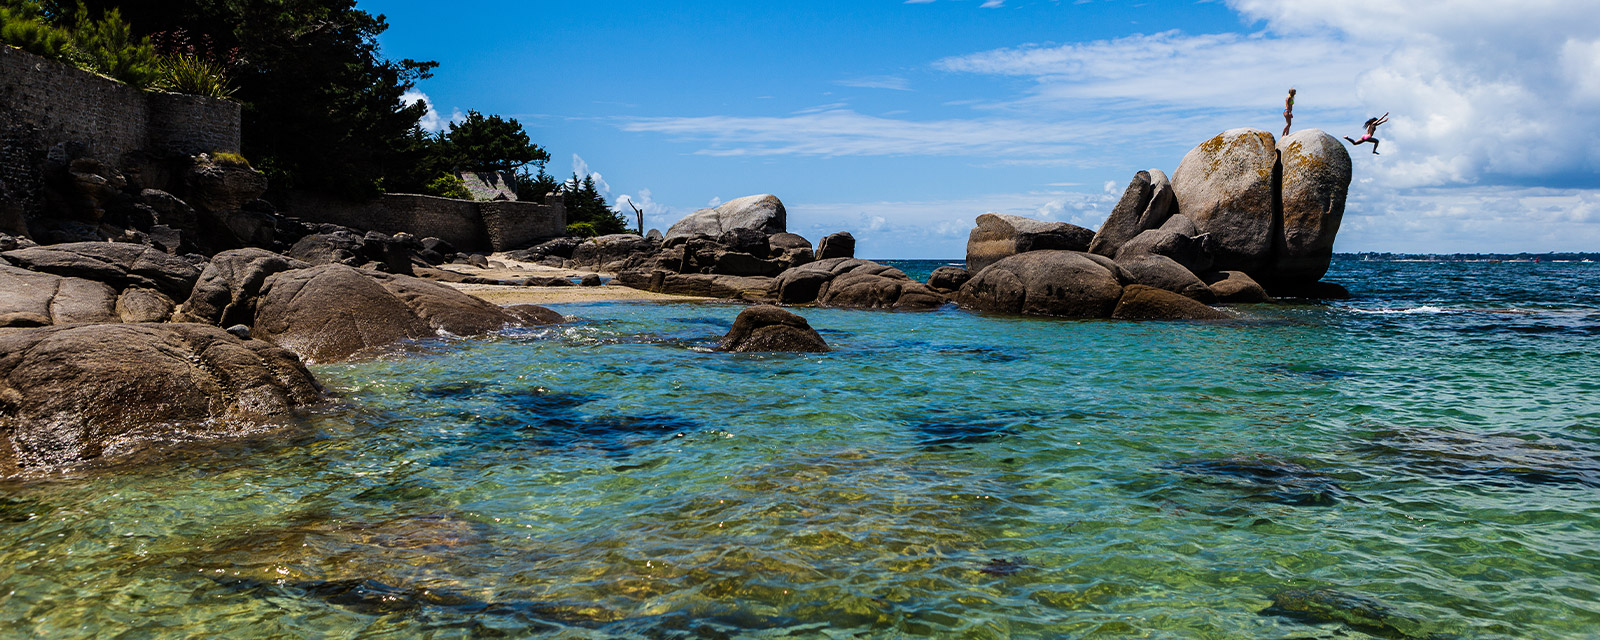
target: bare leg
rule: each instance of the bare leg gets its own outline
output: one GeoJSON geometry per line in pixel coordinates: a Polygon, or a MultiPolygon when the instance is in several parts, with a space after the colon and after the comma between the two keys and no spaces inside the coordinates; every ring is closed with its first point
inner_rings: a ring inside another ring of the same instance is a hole
{"type": "Polygon", "coordinates": [[[1286,125],[1284,129],[1281,137],[1287,137],[1289,133],[1290,125],[1286,120],[1286,125]]]}
{"type": "Polygon", "coordinates": [[[1372,153],[1375,155],[1379,155],[1378,150],[1379,140],[1375,138],[1371,138],[1372,142],[1374,146],[1372,153]]]}
{"type": "Polygon", "coordinates": [[[1360,143],[1355,140],[1348,137],[1349,136],[1344,136],[1344,139],[1348,141],[1353,145],[1359,145],[1360,143]]]}

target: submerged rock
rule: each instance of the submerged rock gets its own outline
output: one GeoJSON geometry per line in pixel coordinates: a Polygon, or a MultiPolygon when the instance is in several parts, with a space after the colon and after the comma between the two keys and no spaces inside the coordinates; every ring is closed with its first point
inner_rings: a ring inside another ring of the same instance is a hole
{"type": "Polygon", "coordinates": [[[803,317],[775,306],[764,305],[747,308],[738,315],[731,329],[722,340],[718,348],[725,351],[742,352],[826,352],[830,350],[827,344],[803,317]]]}
{"type": "Polygon", "coordinates": [[[292,353],[262,341],[242,341],[213,326],[178,324],[97,324],[37,328],[0,336],[0,441],[0,472],[59,466],[128,454],[144,441],[175,441],[245,434],[260,430],[265,423],[322,400],[320,387],[292,353]]]}
{"type": "Polygon", "coordinates": [[[1182,460],[1171,466],[1174,470],[1200,477],[1211,483],[1232,486],[1269,501],[1300,506],[1329,506],[1349,496],[1336,479],[1295,462],[1255,456],[1233,456],[1224,458],[1182,460]]]}
{"type": "Polygon", "coordinates": [[[1272,594],[1272,605],[1259,613],[1263,615],[1274,615],[1310,623],[1339,623],[1359,632],[1392,640],[1449,640],[1457,636],[1434,632],[1428,622],[1410,613],[1397,609],[1369,596],[1325,588],[1313,589],[1288,589],[1272,594]]]}

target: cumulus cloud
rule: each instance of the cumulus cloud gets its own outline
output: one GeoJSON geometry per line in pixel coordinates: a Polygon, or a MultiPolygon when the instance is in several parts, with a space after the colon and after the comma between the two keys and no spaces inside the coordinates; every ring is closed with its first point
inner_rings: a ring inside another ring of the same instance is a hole
{"type": "Polygon", "coordinates": [[[414,89],[406,92],[401,96],[401,103],[408,106],[421,102],[426,106],[426,111],[417,124],[425,131],[433,133],[441,132],[451,123],[462,123],[466,118],[459,108],[452,110],[452,114],[448,119],[442,116],[436,109],[432,100],[423,92],[414,89]]]}
{"type": "Polygon", "coordinates": [[[837,108],[820,112],[774,117],[748,117],[724,116],[635,118],[619,122],[626,131],[663,133],[679,140],[707,141],[710,146],[696,153],[715,156],[758,156],[781,155],[840,156],[935,155],[959,153],[993,156],[1020,155],[1026,156],[1059,155],[1083,143],[1099,129],[1094,121],[1043,123],[1003,118],[916,121],[866,115],[847,109],[837,108]]]}
{"type": "MultiPolygon", "coordinates": [[[[593,180],[597,190],[601,195],[609,197],[611,189],[609,184],[605,180],[600,172],[596,171],[590,171],[590,167],[585,160],[581,158],[577,153],[572,154],[572,162],[573,174],[577,180],[581,180],[585,178],[589,178],[593,180]]],[[[569,178],[566,183],[571,184],[573,179],[569,178]]]]}
{"type": "Polygon", "coordinates": [[[656,228],[665,229],[676,220],[671,208],[654,200],[650,189],[644,188],[639,190],[637,194],[624,194],[617,196],[614,205],[614,209],[622,214],[626,220],[633,220],[635,215],[634,206],[643,212],[645,229],[656,228]]]}
{"type": "Polygon", "coordinates": [[[1589,187],[1600,183],[1600,110],[1593,107],[1600,94],[1600,21],[1579,17],[1594,14],[1594,4],[1585,0],[1541,0],[1513,3],[1490,0],[1396,3],[1368,0],[1282,3],[1263,0],[1230,0],[1229,4],[1245,16],[1263,21],[1271,32],[1289,37],[1330,31],[1357,47],[1383,52],[1374,65],[1357,76],[1358,94],[1372,115],[1390,110],[1392,122],[1379,135],[1399,159],[1388,169],[1388,185],[1425,186],[1452,184],[1530,184],[1577,181],[1589,187]]]}

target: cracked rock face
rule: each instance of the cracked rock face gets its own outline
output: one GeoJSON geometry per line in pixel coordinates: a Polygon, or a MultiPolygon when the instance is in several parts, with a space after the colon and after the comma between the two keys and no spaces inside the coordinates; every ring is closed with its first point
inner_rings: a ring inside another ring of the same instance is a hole
{"type": "Polygon", "coordinates": [[[199,324],[161,324],[102,324],[41,327],[0,336],[0,475],[124,457],[156,442],[170,443],[245,435],[280,427],[293,410],[322,401],[322,389],[292,353],[262,341],[242,341],[219,328],[199,324]]]}

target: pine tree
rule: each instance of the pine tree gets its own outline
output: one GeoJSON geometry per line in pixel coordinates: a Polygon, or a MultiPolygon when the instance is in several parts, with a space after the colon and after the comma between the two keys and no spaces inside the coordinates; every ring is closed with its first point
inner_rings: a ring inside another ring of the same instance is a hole
{"type": "Polygon", "coordinates": [[[563,186],[569,235],[605,235],[623,233],[628,231],[627,223],[619,213],[611,209],[603,195],[599,193],[592,176],[580,178],[575,174],[563,186]]]}

